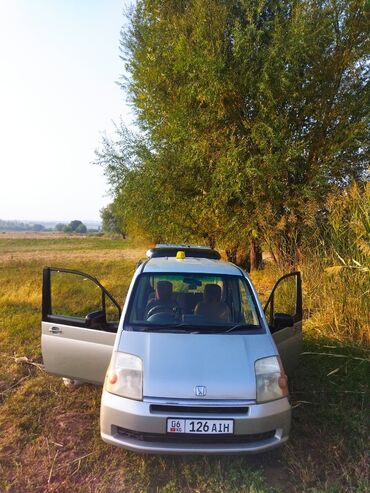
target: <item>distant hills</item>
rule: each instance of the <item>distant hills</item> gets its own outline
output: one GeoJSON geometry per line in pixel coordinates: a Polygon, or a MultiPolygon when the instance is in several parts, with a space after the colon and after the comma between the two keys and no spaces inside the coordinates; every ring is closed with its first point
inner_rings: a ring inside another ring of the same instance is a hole
{"type": "MultiPolygon", "coordinates": [[[[33,221],[29,220],[25,221],[21,220],[4,220],[0,219],[0,231],[18,231],[22,232],[31,231],[55,231],[55,226],[58,224],[63,223],[67,224],[71,221],[68,220],[64,221],[33,221]]],[[[99,221],[83,220],[82,221],[86,226],[88,230],[92,230],[101,231],[101,224],[99,221]]]]}

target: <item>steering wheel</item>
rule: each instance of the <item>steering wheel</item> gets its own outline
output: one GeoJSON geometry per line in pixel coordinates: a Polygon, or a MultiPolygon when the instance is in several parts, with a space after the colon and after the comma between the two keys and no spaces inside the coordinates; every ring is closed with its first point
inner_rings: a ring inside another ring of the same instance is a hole
{"type": "Polygon", "coordinates": [[[157,305],[155,306],[149,310],[146,316],[146,319],[155,314],[161,312],[168,312],[172,313],[173,311],[173,307],[166,305],[157,305]]]}

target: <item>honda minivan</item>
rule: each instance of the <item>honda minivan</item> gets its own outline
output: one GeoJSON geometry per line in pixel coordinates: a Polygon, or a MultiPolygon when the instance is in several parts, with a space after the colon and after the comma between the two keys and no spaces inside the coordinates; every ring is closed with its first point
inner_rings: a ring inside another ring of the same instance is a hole
{"type": "Polygon", "coordinates": [[[179,245],[158,245],[147,252],[148,260],[138,265],[129,288],[123,308],[94,277],[79,271],[48,267],[43,270],[42,351],[46,372],[103,386],[101,405],[101,436],[105,442],[139,452],[171,454],[193,454],[254,453],[269,450],[282,444],[288,439],[291,417],[287,378],[296,366],[302,343],[302,294],[300,272],[289,273],[277,281],[263,310],[249,276],[236,265],[221,260],[218,252],[209,248],[179,245]],[[81,310],[81,305],[89,307],[87,312],[81,310]]]}

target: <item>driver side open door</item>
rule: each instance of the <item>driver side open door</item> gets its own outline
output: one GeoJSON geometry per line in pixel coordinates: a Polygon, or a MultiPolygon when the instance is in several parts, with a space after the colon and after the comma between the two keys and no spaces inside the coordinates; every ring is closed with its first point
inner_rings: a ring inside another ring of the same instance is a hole
{"type": "Polygon", "coordinates": [[[275,283],[264,309],[265,313],[270,329],[284,366],[284,368],[288,375],[292,373],[298,362],[299,355],[302,350],[302,317],[303,313],[302,306],[302,285],[300,272],[294,272],[283,276],[275,283]]]}
{"type": "Polygon", "coordinates": [[[97,384],[102,384],[109,364],[121,313],[121,308],[108,291],[94,277],[79,271],[46,267],[43,271],[42,306],[42,326],[41,343],[43,359],[46,371],[52,374],[97,384]]]}

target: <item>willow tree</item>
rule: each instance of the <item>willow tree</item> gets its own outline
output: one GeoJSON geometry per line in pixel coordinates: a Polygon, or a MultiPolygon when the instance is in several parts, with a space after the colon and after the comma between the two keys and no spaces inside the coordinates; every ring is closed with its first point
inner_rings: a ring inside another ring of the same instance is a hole
{"type": "Polygon", "coordinates": [[[225,248],[231,258],[241,260],[250,247],[255,254],[261,241],[270,248],[275,258],[295,263],[306,224],[320,211],[327,195],[334,188],[346,186],[351,180],[364,180],[369,156],[369,69],[368,4],[362,0],[305,0],[299,1],[277,0],[138,0],[122,35],[121,45],[126,77],[122,83],[136,113],[138,133],[133,142],[122,130],[123,139],[115,145],[106,140],[99,158],[108,176],[118,180],[115,195],[134,230],[139,228],[153,238],[174,241],[202,241],[225,248]],[[122,154],[119,166],[112,166],[112,158],[117,152],[117,145],[122,154]]]}

